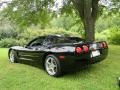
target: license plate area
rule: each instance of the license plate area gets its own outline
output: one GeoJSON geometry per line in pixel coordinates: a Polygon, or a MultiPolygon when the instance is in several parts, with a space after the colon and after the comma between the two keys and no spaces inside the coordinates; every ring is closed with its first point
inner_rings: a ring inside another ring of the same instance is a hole
{"type": "Polygon", "coordinates": [[[100,56],[100,51],[98,50],[94,50],[96,51],[92,51],[91,56],[92,57],[100,56]]]}

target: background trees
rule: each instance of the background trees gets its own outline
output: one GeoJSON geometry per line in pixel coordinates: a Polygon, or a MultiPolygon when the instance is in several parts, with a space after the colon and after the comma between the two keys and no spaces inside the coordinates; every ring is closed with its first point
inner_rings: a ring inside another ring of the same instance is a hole
{"type": "MultiPolygon", "coordinates": [[[[113,43],[113,42],[109,40],[117,40],[108,38],[111,37],[117,38],[119,35],[120,22],[119,18],[120,14],[120,4],[119,0],[90,0],[87,2],[88,0],[65,0],[61,1],[61,6],[54,0],[14,0],[10,3],[9,3],[7,8],[6,8],[2,11],[0,11],[1,14],[0,15],[0,40],[2,39],[16,37],[22,33],[28,33],[24,31],[30,29],[35,31],[37,29],[36,28],[43,31],[44,29],[53,28],[50,30],[61,30],[60,28],[64,29],[66,31],[76,32],[78,33],[87,40],[89,40],[93,41],[96,36],[96,40],[106,40],[111,43],[113,43]],[[114,34],[118,32],[117,37],[113,37],[117,35],[111,35],[114,34]],[[101,34],[103,37],[105,38],[101,38],[101,34]],[[110,1],[106,3],[105,1],[110,1]],[[108,34],[111,33],[113,34],[108,34]]],[[[119,39],[119,37],[117,41],[118,43],[119,39]]],[[[61,0],[57,0],[59,1],[61,0]]]]}

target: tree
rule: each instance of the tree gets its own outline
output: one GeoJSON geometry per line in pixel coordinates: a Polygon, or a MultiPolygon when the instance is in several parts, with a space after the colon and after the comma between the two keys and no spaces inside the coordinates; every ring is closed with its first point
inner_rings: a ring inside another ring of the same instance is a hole
{"type": "Polygon", "coordinates": [[[85,32],[85,39],[88,41],[94,41],[95,39],[95,24],[98,17],[99,16],[101,16],[98,14],[102,13],[103,9],[105,8],[107,9],[109,14],[114,13],[118,13],[120,10],[120,4],[119,0],[64,0],[66,1],[64,5],[63,4],[64,9],[63,7],[64,10],[62,11],[66,12],[67,10],[71,11],[71,7],[73,9],[74,7],[74,9],[77,13],[77,14],[81,19],[83,23],[85,32]],[[108,3],[108,5],[107,6],[104,4],[108,3]],[[73,6],[73,7],[71,6],[72,4],[73,6]],[[69,6],[70,10],[68,8],[69,6]]]}
{"type": "MultiPolygon", "coordinates": [[[[51,17],[56,16],[55,13],[53,12],[57,12],[56,14],[63,14],[63,12],[67,13],[67,15],[70,14],[77,13],[77,14],[81,19],[83,23],[85,31],[85,39],[88,41],[94,41],[95,39],[95,23],[97,19],[98,13],[100,6],[98,2],[101,0],[62,0],[62,4],[61,8],[57,8],[59,9],[55,11],[53,11],[53,7],[58,4],[56,4],[56,0],[12,0],[12,3],[8,4],[8,8],[6,8],[4,12],[5,14],[5,18],[6,16],[12,21],[13,21],[20,26],[28,26],[32,24],[36,24],[40,23],[43,26],[45,26],[47,22],[49,22],[51,19],[51,17]]],[[[114,0],[113,1],[114,3],[118,2],[120,1],[114,0]]],[[[119,7],[119,4],[118,5],[119,7]]]]}
{"type": "Polygon", "coordinates": [[[85,36],[86,40],[90,41],[94,41],[95,39],[95,34],[94,36],[95,32],[95,22],[97,18],[98,10],[98,1],[100,0],[73,0],[73,3],[75,7],[78,12],[81,19],[84,25],[85,32],[85,36]]]}

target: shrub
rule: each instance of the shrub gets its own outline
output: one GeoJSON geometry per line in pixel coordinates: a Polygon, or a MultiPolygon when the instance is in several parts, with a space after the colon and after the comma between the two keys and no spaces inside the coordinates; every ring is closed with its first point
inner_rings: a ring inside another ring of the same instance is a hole
{"type": "Polygon", "coordinates": [[[1,39],[10,38],[14,38],[18,36],[18,34],[23,30],[21,30],[14,25],[10,24],[10,22],[9,22],[5,21],[7,22],[2,22],[2,24],[0,24],[0,41],[1,39]]]}
{"type": "Polygon", "coordinates": [[[119,15],[114,15],[114,14],[110,16],[107,16],[107,18],[102,16],[102,17],[99,18],[96,23],[96,28],[95,26],[96,30],[96,31],[101,32],[103,31],[117,26],[118,27],[120,28],[120,20],[119,15]]]}
{"type": "Polygon", "coordinates": [[[120,45],[120,29],[118,27],[114,27],[110,29],[110,36],[108,38],[109,42],[113,44],[117,44],[120,45]]]}
{"type": "Polygon", "coordinates": [[[108,41],[108,38],[110,34],[109,30],[104,30],[104,31],[100,33],[96,32],[95,37],[96,37],[96,41],[108,41]]]}
{"type": "Polygon", "coordinates": [[[37,29],[35,30],[28,28],[30,29],[28,29],[19,35],[18,37],[19,41],[20,39],[24,39],[24,40],[28,41],[38,36],[50,35],[55,34],[60,34],[74,36],[79,36],[80,38],[80,36],[77,32],[67,31],[63,29],[57,29],[59,28],[53,29],[45,29],[41,30],[37,29]]]}
{"type": "Polygon", "coordinates": [[[10,47],[16,45],[18,45],[16,40],[11,38],[5,38],[7,39],[2,39],[0,42],[0,48],[6,47],[10,47]]]}
{"type": "Polygon", "coordinates": [[[96,33],[96,40],[100,41],[103,40],[107,41],[111,44],[116,44],[120,45],[120,28],[116,26],[117,27],[113,27],[103,31],[104,32],[98,33],[96,33]]]}
{"type": "Polygon", "coordinates": [[[24,32],[19,34],[16,39],[10,38],[2,39],[0,42],[0,47],[9,47],[18,45],[22,46],[26,45],[29,41],[38,36],[48,35],[53,34],[61,34],[73,36],[80,36],[78,33],[64,30],[65,29],[47,29],[41,30],[37,29],[35,30],[28,28],[28,29],[24,31],[24,32]]]}
{"type": "Polygon", "coordinates": [[[19,39],[21,40],[16,40],[17,45],[22,46],[26,45],[28,42],[23,38],[19,39]]]}

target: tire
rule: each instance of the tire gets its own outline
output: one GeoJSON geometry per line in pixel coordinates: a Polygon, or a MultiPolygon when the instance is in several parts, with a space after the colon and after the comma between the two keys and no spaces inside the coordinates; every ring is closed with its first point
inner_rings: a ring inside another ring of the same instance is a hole
{"type": "Polygon", "coordinates": [[[9,61],[13,63],[17,63],[17,55],[16,51],[12,50],[10,50],[9,55],[9,61]]]}
{"type": "Polygon", "coordinates": [[[52,55],[48,55],[45,60],[45,63],[44,64],[46,72],[51,76],[57,77],[61,75],[61,67],[60,62],[57,58],[56,56],[52,55]]]}

